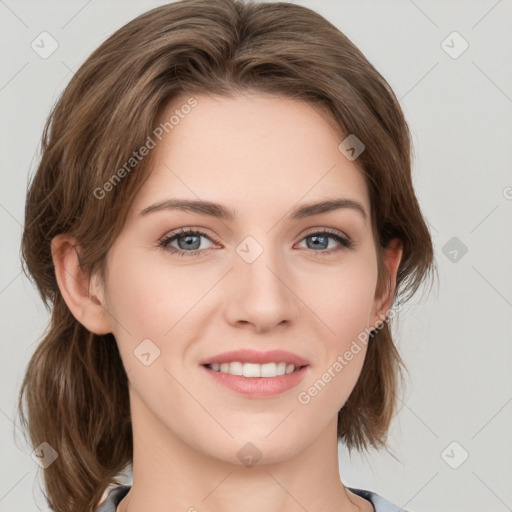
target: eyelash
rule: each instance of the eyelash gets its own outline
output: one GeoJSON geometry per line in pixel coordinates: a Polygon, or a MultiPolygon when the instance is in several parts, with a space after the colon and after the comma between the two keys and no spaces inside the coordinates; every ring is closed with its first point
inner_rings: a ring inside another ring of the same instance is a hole
{"type": "MultiPolygon", "coordinates": [[[[213,242],[218,244],[221,243],[201,230],[194,230],[189,228],[187,229],[182,229],[162,238],[158,243],[158,247],[163,248],[173,254],[184,256],[199,256],[206,250],[186,251],[174,248],[168,248],[171,242],[184,235],[198,235],[203,236],[213,242]]],[[[319,251],[312,251],[321,256],[327,256],[342,250],[352,248],[354,244],[352,240],[348,238],[342,237],[339,233],[328,228],[322,228],[322,231],[316,231],[305,235],[301,241],[308,237],[322,235],[330,235],[326,238],[331,238],[340,243],[341,247],[335,249],[319,251]]]]}

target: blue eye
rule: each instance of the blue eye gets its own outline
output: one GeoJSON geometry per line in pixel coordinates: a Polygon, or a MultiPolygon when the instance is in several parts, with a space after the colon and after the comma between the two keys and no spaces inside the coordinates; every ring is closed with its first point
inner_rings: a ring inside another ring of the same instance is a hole
{"type": "Polygon", "coordinates": [[[353,241],[347,238],[341,236],[338,232],[327,230],[325,231],[312,233],[307,235],[303,240],[311,239],[311,243],[306,245],[310,248],[322,255],[328,255],[343,249],[350,249],[353,245],[353,241]],[[322,251],[321,249],[325,246],[326,249],[329,245],[329,239],[334,240],[342,246],[328,251],[322,251]]]}
{"type": "Polygon", "coordinates": [[[201,252],[197,249],[201,244],[200,238],[204,237],[210,240],[212,239],[204,232],[197,230],[193,230],[189,228],[188,230],[182,229],[180,231],[165,237],[159,242],[159,246],[166,248],[170,252],[184,256],[185,254],[189,255],[196,255],[201,252]],[[176,240],[178,241],[178,246],[181,245],[183,246],[176,248],[169,245],[176,240]],[[189,249],[194,249],[191,251],[182,249],[182,247],[189,249]],[[181,243],[182,239],[186,240],[182,243],[181,243]]]}
{"type": "MultiPolygon", "coordinates": [[[[189,229],[182,229],[165,237],[159,241],[158,246],[164,248],[173,254],[192,256],[200,255],[205,249],[199,249],[201,242],[201,238],[205,238],[216,243],[220,243],[202,231],[189,229]],[[169,245],[176,240],[179,247],[169,245]]],[[[310,248],[314,252],[325,256],[344,249],[348,249],[353,247],[353,241],[346,237],[341,236],[338,232],[327,229],[323,231],[310,233],[304,237],[301,241],[311,239],[311,243],[307,244],[307,248],[310,248]],[[327,251],[321,249],[329,247],[329,240],[333,240],[340,245],[327,251]]]]}

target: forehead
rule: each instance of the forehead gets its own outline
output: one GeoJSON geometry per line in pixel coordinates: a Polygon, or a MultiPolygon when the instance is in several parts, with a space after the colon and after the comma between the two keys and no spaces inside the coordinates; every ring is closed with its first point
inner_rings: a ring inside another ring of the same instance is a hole
{"type": "Polygon", "coordinates": [[[230,97],[182,94],[171,102],[160,114],[155,124],[161,139],[155,137],[154,159],[150,176],[139,192],[134,203],[138,211],[149,202],[174,197],[209,200],[225,204],[238,212],[255,205],[282,210],[302,202],[311,202],[319,199],[343,197],[360,201],[370,211],[368,191],[362,171],[339,150],[338,146],[345,137],[327,113],[308,103],[280,96],[251,93],[245,93],[230,97]]]}

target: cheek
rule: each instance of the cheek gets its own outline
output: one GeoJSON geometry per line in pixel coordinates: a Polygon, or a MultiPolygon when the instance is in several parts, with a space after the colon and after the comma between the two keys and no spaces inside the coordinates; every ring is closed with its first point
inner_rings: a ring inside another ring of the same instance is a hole
{"type": "Polygon", "coordinates": [[[205,270],[193,270],[189,267],[180,269],[177,265],[172,270],[162,257],[152,257],[142,250],[138,252],[134,250],[124,252],[130,255],[120,256],[121,249],[111,251],[110,257],[107,290],[107,307],[113,318],[114,335],[123,344],[133,348],[144,339],[149,338],[161,348],[182,325],[186,325],[197,312],[197,307],[201,300],[218,279],[207,267],[201,267],[205,270]]]}
{"type": "Polygon", "coordinates": [[[120,351],[128,355],[145,339],[153,340],[158,347],[161,336],[173,326],[173,317],[169,314],[170,310],[167,306],[167,314],[161,314],[168,297],[162,296],[163,287],[158,287],[159,270],[153,265],[148,264],[148,259],[133,249],[123,250],[121,245],[112,248],[109,254],[107,280],[106,306],[113,319],[112,324],[113,332],[119,346],[120,351]]]}
{"type": "Polygon", "coordinates": [[[321,321],[327,329],[328,333],[327,339],[331,339],[338,346],[348,343],[369,325],[375,294],[377,275],[376,261],[369,255],[360,254],[346,265],[342,265],[336,269],[332,269],[328,272],[318,272],[313,282],[309,281],[303,286],[300,295],[304,297],[304,301],[321,321]]]}
{"type": "Polygon", "coordinates": [[[376,276],[366,264],[351,266],[349,270],[339,272],[328,279],[324,276],[318,283],[323,286],[319,288],[315,287],[315,293],[309,295],[309,301],[305,301],[319,318],[322,325],[322,357],[310,379],[299,390],[298,401],[309,414],[320,418],[327,410],[334,414],[341,409],[352,392],[360,376],[367,352],[368,329],[376,284],[376,276]]]}
{"type": "MultiPolygon", "coordinates": [[[[147,251],[125,250],[113,247],[110,254],[108,278],[108,309],[114,319],[114,335],[126,349],[133,350],[143,339],[150,338],[160,347],[168,346],[165,342],[181,329],[194,325],[193,317],[199,315],[207,317],[212,305],[206,296],[217,285],[221,285],[209,298],[217,297],[223,285],[219,283],[219,275],[224,274],[224,269],[213,270],[212,265],[204,264],[170,268],[161,257],[148,257],[147,251]]],[[[309,320],[298,320],[313,329],[316,322],[319,336],[329,341],[324,348],[330,353],[343,351],[368,325],[375,292],[377,274],[376,259],[370,247],[349,255],[339,265],[311,262],[291,270],[290,284],[300,309],[307,313],[309,320]]],[[[174,338],[173,347],[179,348],[179,338],[174,338]]]]}

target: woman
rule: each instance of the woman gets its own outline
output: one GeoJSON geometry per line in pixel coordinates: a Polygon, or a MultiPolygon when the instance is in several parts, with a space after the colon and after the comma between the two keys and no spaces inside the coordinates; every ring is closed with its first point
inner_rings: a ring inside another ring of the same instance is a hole
{"type": "Polygon", "coordinates": [[[24,261],[52,315],[51,325],[28,365],[18,401],[22,422],[42,459],[48,505],[57,511],[250,510],[396,511],[400,508],[375,492],[343,486],[339,475],[337,444],[340,440],[351,450],[385,447],[403,363],[394,345],[388,323],[434,268],[432,242],[412,186],[409,130],[402,111],[387,82],[339,30],[314,11],[289,3],[245,3],[235,0],[186,0],[152,9],[118,30],[87,59],[65,90],[51,114],[43,133],[42,158],[28,190],[22,249],[24,261]],[[115,477],[128,468],[133,471],[133,484],[126,487],[115,477]]]}

